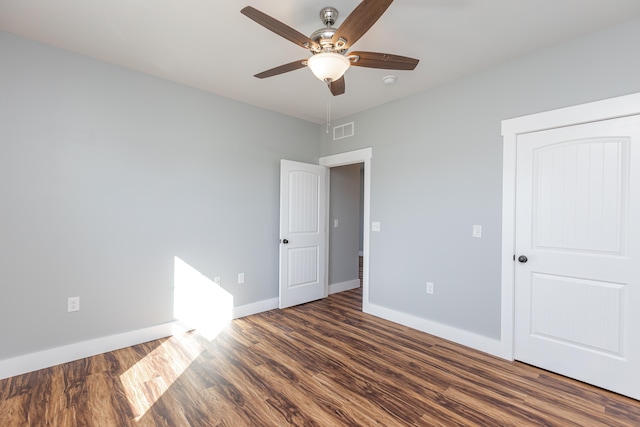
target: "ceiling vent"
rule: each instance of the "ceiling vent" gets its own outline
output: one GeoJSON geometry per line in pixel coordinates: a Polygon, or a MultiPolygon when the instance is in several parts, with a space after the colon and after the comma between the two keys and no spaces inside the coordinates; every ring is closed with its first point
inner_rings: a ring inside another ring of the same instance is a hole
{"type": "Polygon", "coordinates": [[[354,122],[350,122],[339,126],[335,126],[333,129],[333,141],[338,140],[353,136],[354,134],[354,122]]]}

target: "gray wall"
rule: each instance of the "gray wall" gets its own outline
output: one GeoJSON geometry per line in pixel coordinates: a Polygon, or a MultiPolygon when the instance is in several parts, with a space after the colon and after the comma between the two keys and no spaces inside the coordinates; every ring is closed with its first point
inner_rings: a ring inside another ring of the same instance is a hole
{"type": "Polygon", "coordinates": [[[317,125],[249,106],[0,32],[0,329],[0,359],[173,321],[173,263],[176,255],[209,278],[221,275],[223,287],[233,295],[235,306],[278,297],[278,238],[279,162],[280,158],[316,163],[319,153],[317,125]],[[66,313],[67,297],[81,296],[81,312],[66,313]],[[238,272],[245,272],[246,284],[236,285],[238,272]]]}
{"type": "MultiPolygon", "coordinates": [[[[502,155],[501,120],[514,117],[640,91],[640,58],[638,47],[640,36],[640,19],[516,59],[502,65],[420,94],[336,121],[336,125],[354,120],[357,132],[354,137],[341,140],[339,146],[325,138],[322,144],[322,156],[369,146],[373,148],[371,203],[371,221],[381,221],[381,232],[371,234],[370,302],[381,306],[493,338],[500,338],[501,193],[502,155]],[[471,238],[473,224],[483,225],[483,239],[471,238]],[[426,295],[425,281],[435,282],[435,294],[426,295]]],[[[428,68],[428,57],[418,66],[428,68]]]]}
{"type": "Polygon", "coordinates": [[[330,169],[330,208],[329,231],[329,285],[336,284],[353,280],[358,280],[359,272],[359,240],[361,227],[360,214],[360,164],[353,164],[330,169]],[[334,222],[336,218],[339,222],[339,226],[335,229],[334,222]]]}

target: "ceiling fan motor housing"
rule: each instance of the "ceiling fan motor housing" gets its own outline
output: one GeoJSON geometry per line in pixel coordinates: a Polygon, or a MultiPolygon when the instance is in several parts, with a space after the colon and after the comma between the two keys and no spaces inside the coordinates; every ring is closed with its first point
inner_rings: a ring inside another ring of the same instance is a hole
{"type": "Polygon", "coordinates": [[[315,31],[310,35],[310,39],[316,42],[321,48],[321,50],[317,51],[312,50],[313,53],[328,52],[344,53],[347,50],[343,48],[346,44],[346,41],[341,38],[335,45],[332,40],[335,33],[336,33],[337,29],[332,27],[335,23],[339,14],[336,8],[330,7],[325,7],[320,11],[319,16],[325,27],[319,29],[315,31]]]}
{"type": "Polygon", "coordinates": [[[322,28],[315,31],[311,34],[310,38],[317,43],[324,47],[329,47],[329,45],[332,45],[332,38],[335,33],[337,29],[328,27],[326,28],[322,28]]]}

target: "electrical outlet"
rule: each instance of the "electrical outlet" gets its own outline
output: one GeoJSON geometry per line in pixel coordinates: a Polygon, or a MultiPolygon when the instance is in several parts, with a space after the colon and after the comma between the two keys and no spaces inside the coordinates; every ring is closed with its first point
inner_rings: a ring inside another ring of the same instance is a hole
{"type": "Polygon", "coordinates": [[[434,292],[434,283],[432,282],[427,282],[426,285],[426,293],[429,294],[433,294],[434,292]]]}
{"type": "Polygon", "coordinates": [[[219,285],[221,284],[221,280],[220,276],[215,276],[213,280],[215,284],[219,285]]]}
{"type": "Polygon", "coordinates": [[[80,297],[71,297],[69,298],[68,299],[68,312],[72,312],[79,311],[80,309],[80,297]]]}
{"type": "Polygon", "coordinates": [[[238,273],[238,284],[243,284],[245,281],[245,277],[244,273],[238,273]]]}
{"type": "Polygon", "coordinates": [[[375,232],[379,232],[381,230],[381,226],[380,222],[372,222],[371,225],[371,230],[375,232]]]}

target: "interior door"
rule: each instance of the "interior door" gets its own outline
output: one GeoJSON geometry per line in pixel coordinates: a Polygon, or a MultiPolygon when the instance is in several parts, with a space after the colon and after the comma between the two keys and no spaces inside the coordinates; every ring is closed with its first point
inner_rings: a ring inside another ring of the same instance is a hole
{"type": "Polygon", "coordinates": [[[515,359],[635,398],[640,399],[640,266],[640,116],[627,117],[519,135],[517,141],[516,217],[515,359]]]}
{"type": "Polygon", "coordinates": [[[516,359],[625,395],[640,399],[640,255],[640,116],[626,117],[519,135],[517,139],[515,316],[515,342],[514,355],[516,359]]]}
{"type": "Polygon", "coordinates": [[[281,160],[280,225],[280,254],[279,307],[284,308],[323,298],[328,295],[326,276],[326,219],[327,167],[317,165],[281,160]]]}

